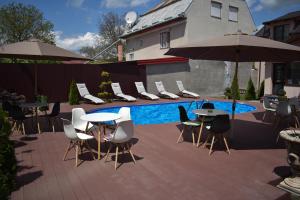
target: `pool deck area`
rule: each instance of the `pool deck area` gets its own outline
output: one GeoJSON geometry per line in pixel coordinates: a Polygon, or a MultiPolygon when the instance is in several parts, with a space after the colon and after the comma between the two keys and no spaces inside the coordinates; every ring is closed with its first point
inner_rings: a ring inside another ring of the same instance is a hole
{"type": "MultiPolygon", "coordinates": [[[[177,200],[188,199],[202,199],[213,200],[222,199],[238,200],[242,199],[277,200],[290,199],[290,195],[284,191],[275,187],[290,173],[286,159],[287,153],[282,139],[276,144],[277,131],[273,131],[272,119],[269,115],[264,123],[262,122],[263,110],[262,105],[258,102],[246,102],[258,108],[254,112],[236,115],[236,119],[232,122],[233,140],[229,143],[231,154],[225,153],[223,145],[217,145],[212,155],[208,155],[208,148],[196,147],[192,145],[191,134],[187,131],[185,135],[185,141],[177,144],[176,142],[179,135],[181,126],[177,123],[150,125],[136,125],[132,150],[136,159],[136,165],[132,161],[129,154],[120,155],[117,172],[114,168],[114,156],[105,163],[104,159],[98,160],[93,160],[88,152],[84,152],[80,157],[82,161],[78,167],[74,167],[75,163],[75,151],[70,151],[66,161],[61,160],[68,144],[68,140],[63,133],[61,121],[56,127],[58,132],[50,132],[50,128],[46,120],[41,119],[41,128],[44,133],[27,136],[13,134],[11,138],[15,143],[15,150],[19,168],[17,176],[17,190],[12,193],[11,199],[15,200],[64,199],[99,199],[103,200],[126,199],[173,199],[177,200]]],[[[66,103],[62,103],[60,117],[71,119],[71,109],[75,107],[82,107],[87,111],[100,107],[123,106],[137,104],[143,104],[169,102],[176,102],[171,100],[148,101],[140,99],[135,103],[117,102],[101,105],[83,104],[71,106],[66,103]]],[[[96,156],[97,148],[97,143],[95,139],[91,144],[96,156]]],[[[106,146],[102,143],[102,156],[106,151],[106,146]]],[[[191,100],[180,97],[180,101],[191,100]]]]}

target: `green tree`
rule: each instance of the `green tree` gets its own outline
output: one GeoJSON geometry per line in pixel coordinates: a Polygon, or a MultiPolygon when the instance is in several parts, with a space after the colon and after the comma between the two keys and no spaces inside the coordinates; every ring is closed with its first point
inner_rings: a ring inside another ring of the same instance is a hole
{"type": "Polygon", "coordinates": [[[252,80],[250,76],[250,78],[248,82],[247,88],[245,96],[245,100],[255,100],[256,98],[256,94],[254,85],[252,80]]]}
{"type": "Polygon", "coordinates": [[[69,95],[68,101],[70,105],[74,105],[79,104],[79,97],[78,90],[76,85],[75,80],[72,80],[70,84],[69,95]]]}
{"type": "Polygon", "coordinates": [[[236,68],[235,72],[231,87],[231,97],[234,99],[239,100],[240,98],[239,86],[238,81],[238,75],[237,77],[238,72],[236,68]]]}
{"type": "Polygon", "coordinates": [[[8,123],[7,113],[2,110],[2,108],[0,108],[0,199],[9,199],[9,196],[15,187],[15,176],[16,178],[17,167],[13,142],[9,140],[9,136],[11,132],[11,127],[9,121],[8,123]]]}
{"type": "Polygon", "coordinates": [[[4,5],[0,7],[0,44],[4,44],[18,42],[30,39],[31,38],[36,38],[41,40],[47,43],[54,44],[54,39],[55,37],[53,33],[53,29],[54,25],[49,21],[44,19],[42,12],[35,7],[31,5],[24,5],[20,3],[9,3],[11,4],[4,5]]]}
{"type": "Polygon", "coordinates": [[[100,90],[100,92],[98,94],[99,97],[102,98],[108,102],[112,101],[111,100],[112,94],[108,92],[108,88],[109,88],[112,82],[111,79],[109,72],[103,71],[102,72],[100,76],[101,76],[101,82],[99,86],[100,90]]]}

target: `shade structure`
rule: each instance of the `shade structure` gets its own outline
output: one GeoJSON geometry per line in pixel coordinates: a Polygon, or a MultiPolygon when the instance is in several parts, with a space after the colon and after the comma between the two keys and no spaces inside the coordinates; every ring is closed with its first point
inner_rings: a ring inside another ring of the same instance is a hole
{"type": "MultiPolygon", "coordinates": [[[[43,60],[52,60],[59,61],[80,60],[87,60],[85,61],[92,60],[79,54],[77,54],[59,47],[46,43],[36,39],[32,39],[30,40],[21,42],[13,43],[1,46],[0,47],[0,58],[13,58],[20,59],[43,60]]],[[[37,66],[35,63],[34,74],[34,94],[36,95],[38,94],[37,87],[37,66]]]]}
{"type": "MultiPolygon", "coordinates": [[[[236,71],[238,68],[238,62],[253,62],[257,61],[274,62],[287,62],[300,61],[300,47],[268,39],[246,34],[239,31],[234,34],[229,34],[222,36],[216,37],[201,41],[188,44],[174,48],[170,48],[168,52],[165,53],[165,55],[170,55],[184,57],[192,59],[214,60],[223,61],[229,61],[236,62],[236,71]]],[[[232,117],[234,120],[235,104],[235,98],[233,104],[233,110],[232,117]]]]}

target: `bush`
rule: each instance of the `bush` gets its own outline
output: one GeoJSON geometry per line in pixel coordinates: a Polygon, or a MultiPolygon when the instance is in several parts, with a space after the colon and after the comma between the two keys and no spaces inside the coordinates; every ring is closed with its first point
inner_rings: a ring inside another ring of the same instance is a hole
{"type": "Polygon", "coordinates": [[[226,88],[225,89],[224,94],[227,99],[231,99],[232,97],[231,93],[231,89],[228,87],[226,88]]]}
{"type": "Polygon", "coordinates": [[[74,105],[79,104],[79,96],[77,88],[75,81],[76,80],[72,80],[70,84],[69,95],[69,97],[68,101],[70,105],[74,105]]]}
{"type": "Polygon", "coordinates": [[[245,96],[245,100],[255,100],[256,98],[256,94],[254,85],[252,80],[250,76],[249,82],[248,80],[247,88],[245,96]]]}
{"type": "Polygon", "coordinates": [[[0,199],[8,199],[9,195],[14,190],[15,186],[15,179],[17,170],[17,166],[16,161],[14,149],[13,142],[9,140],[9,136],[11,132],[11,127],[9,122],[8,121],[7,117],[7,113],[2,110],[2,108],[0,108],[0,199]]]}
{"type": "Polygon", "coordinates": [[[259,88],[257,92],[257,98],[259,99],[264,96],[264,81],[262,81],[259,88]]]}
{"type": "Polygon", "coordinates": [[[236,69],[235,72],[231,87],[231,92],[232,98],[238,100],[240,99],[239,86],[238,81],[238,77],[237,75],[238,73],[236,69]]]}
{"type": "Polygon", "coordinates": [[[109,88],[112,82],[110,76],[109,72],[103,71],[102,72],[100,76],[101,76],[101,82],[99,86],[100,92],[98,93],[98,97],[100,97],[100,98],[105,100],[107,102],[111,102],[112,94],[108,92],[108,88],[109,88]]]}

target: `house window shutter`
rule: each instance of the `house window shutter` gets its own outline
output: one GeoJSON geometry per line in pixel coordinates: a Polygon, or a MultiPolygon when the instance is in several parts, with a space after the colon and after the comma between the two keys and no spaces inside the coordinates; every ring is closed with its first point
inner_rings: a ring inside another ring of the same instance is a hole
{"type": "Polygon", "coordinates": [[[211,16],[219,18],[221,18],[221,11],[222,5],[221,3],[212,1],[211,4],[211,16]]]}
{"type": "Polygon", "coordinates": [[[160,33],[160,48],[164,49],[165,48],[169,48],[170,46],[170,32],[164,32],[160,33]]]}
{"type": "Polygon", "coordinates": [[[232,21],[237,22],[238,20],[238,8],[236,7],[229,6],[229,20],[232,21]]]}

